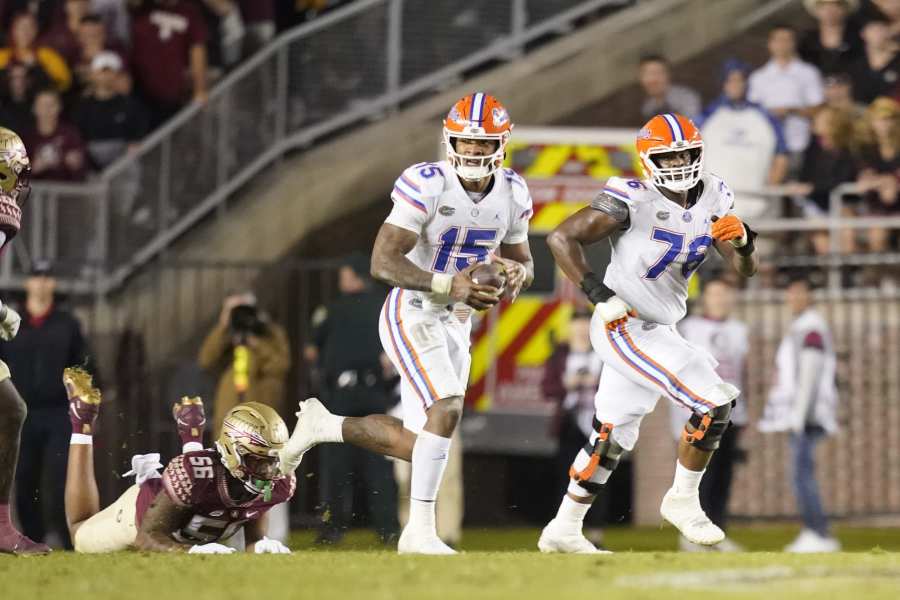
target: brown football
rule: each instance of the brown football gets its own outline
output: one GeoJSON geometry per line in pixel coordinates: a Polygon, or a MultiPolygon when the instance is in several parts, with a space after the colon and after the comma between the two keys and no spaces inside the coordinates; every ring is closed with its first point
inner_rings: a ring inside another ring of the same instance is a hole
{"type": "Polygon", "coordinates": [[[473,270],[471,274],[472,281],[480,285],[486,285],[494,287],[502,291],[506,285],[508,277],[505,267],[499,263],[489,263],[480,265],[473,270]]]}

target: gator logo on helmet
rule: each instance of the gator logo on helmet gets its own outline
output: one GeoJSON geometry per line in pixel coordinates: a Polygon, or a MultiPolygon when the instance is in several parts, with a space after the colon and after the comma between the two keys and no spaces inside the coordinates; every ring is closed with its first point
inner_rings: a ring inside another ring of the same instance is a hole
{"type": "Polygon", "coordinates": [[[462,116],[455,105],[451,110],[448,116],[448,119],[464,127],[469,126],[469,120],[462,116]]]}
{"type": "Polygon", "coordinates": [[[644,127],[637,133],[637,138],[643,140],[648,140],[653,139],[652,133],[648,127],[644,127]]]}
{"type": "Polygon", "coordinates": [[[505,108],[499,107],[494,107],[492,111],[492,115],[493,123],[495,127],[501,127],[506,124],[509,120],[509,115],[505,108]]]}

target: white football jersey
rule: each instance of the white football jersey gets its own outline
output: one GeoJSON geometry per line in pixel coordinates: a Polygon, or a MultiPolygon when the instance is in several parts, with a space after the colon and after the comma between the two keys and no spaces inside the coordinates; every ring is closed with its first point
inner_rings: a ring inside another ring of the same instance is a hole
{"type": "MultiPolygon", "coordinates": [[[[476,203],[471,199],[447,161],[432,163],[420,163],[407,168],[396,181],[391,195],[394,205],[385,222],[414,232],[419,235],[418,241],[407,257],[420,268],[436,273],[454,273],[464,269],[474,262],[488,262],[488,257],[501,244],[517,244],[527,240],[529,220],[532,214],[532,201],[527,186],[522,178],[510,169],[501,169],[494,174],[494,183],[488,194],[476,203]]],[[[424,300],[440,304],[447,304],[447,298],[435,298],[433,293],[421,293],[424,300]]]]}
{"type": "MultiPolygon", "coordinates": [[[[679,323],[678,330],[688,342],[709,352],[719,362],[716,371],[726,383],[730,383],[739,388],[743,387],[743,377],[745,360],[749,349],[749,335],[747,325],[734,319],[716,320],[698,316],[690,316],[679,323]]],[[[732,421],[738,425],[746,425],[748,421],[747,410],[743,398],[739,398],[731,416],[732,421]]]]}
{"type": "Polygon", "coordinates": [[[629,210],[629,227],[611,238],[612,255],[603,282],[637,312],[642,320],[671,325],[682,319],[686,313],[689,278],[702,262],[713,243],[710,233],[712,216],[723,217],[733,209],[733,194],[722,179],[705,172],[701,180],[703,187],[702,193],[693,206],[685,208],[668,199],[648,181],[631,180],[615,177],[609,179],[604,188],[605,193],[626,203],[629,210]]]}

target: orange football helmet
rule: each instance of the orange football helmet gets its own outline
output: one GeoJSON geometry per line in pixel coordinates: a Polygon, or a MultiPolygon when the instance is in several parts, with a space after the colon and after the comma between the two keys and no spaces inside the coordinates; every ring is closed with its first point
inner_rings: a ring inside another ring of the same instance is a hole
{"type": "Polygon", "coordinates": [[[654,116],[643,127],[637,135],[636,146],[645,174],[656,186],[666,188],[673,191],[685,191],[694,187],[699,181],[702,173],[703,155],[703,142],[699,130],[689,118],[679,114],[668,113],[654,116]],[[686,166],[663,168],[658,161],[658,155],[683,151],[689,151],[690,161],[686,166]]]}
{"type": "Polygon", "coordinates": [[[505,157],[505,150],[513,126],[508,113],[504,106],[494,97],[482,92],[476,92],[457,101],[453,106],[444,120],[443,133],[446,152],[448,161],[460,177],[467,180],[478,180],[489,176],[501,168],[505,157]],[[490,139],[498,142],[495,152],[485,156],[464,155],[457,152],[455,142],[459,139],[490,139]]]}

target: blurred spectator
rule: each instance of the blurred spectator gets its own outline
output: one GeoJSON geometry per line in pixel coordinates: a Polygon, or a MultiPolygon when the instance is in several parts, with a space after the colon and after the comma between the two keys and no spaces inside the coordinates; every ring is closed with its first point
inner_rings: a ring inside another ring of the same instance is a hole
{"type": "Polygon", "coordinates": [[[804,0],[805,7],[817,20],[817,28],[809,31],[804,35],[799,45],[799,55],[805,61],[818,67],[824,75],[846,71],[853,62],[862,56],[863,48],[858,29],[847,18],[859,9],[859,0],[804,0]]]}
{"type": "Polygon", "coordinates": [[[64,0],[65,19],[56,22],[47,32],[40,36],[39,40],[41,44],[52,48],[58,52],[70,67],[74,65],[79,61],[80,48],[78,39],[79,31],[83,18],[88,15],[90,8],[90,0],[64,0]]]}
{"type": "Polygon", "coordinates": [[[126,54],[122,47],[109,41],[105,25],[99,16],[91,14],[82,19],[78,31],[78,52],[75,61],[71,63],[80,89],[85,91],[91,84],[92,78],[92,63],[95,57],[103,52],[113,52],[119,55],[123,67],[119,69],[119,73],[124,73],[125,63],[124,58],[126,54]]]}
{"type": "Polygon", "coordinates": [[[768,40],[769,61],[751,74],[749,79],[748,100],[760,104],[782,122],[787,148],[795,162],[810,141],[810,119],[816,108],[825,101],[821,77],[816,67],[799,59],[796,54],[796,33],[790,26],[778,25],[770,30],[768,40]]]}
{"type": "MultiPolygon", "coordinates": [[[[702,307],[700,315],[692,315],[678,323],[678,330],[688,342],[710,353],[718,364],[716,371],[724,381],[745,390],[745,362],[749,349],[749,332],[747,326],[732,316],[737,300],[734,285],[725,279],[713,279],[704,284],[701,300],[702,307]]],[[[723,435],[718,449],[713,455],[700,484],[700,503],[710,520],[725,531],[727,524],[728,505],[735,467],[742,461],[743,453],[740,448],[740,436],[749,419],[745,397],[741,396],[735,401],[731,416],[731,424],[723,435]]],[[[683,405],[670,403],[670,426],[676,442],[682,437],[685,422],[691,417],[691,410],[683,405]]],[[[708,549],[693,543],[679,535],[679,548],[684,551],[703,551],[708,549]]],[[[742,551],[741,546],[727,538],[715,547],[720,551],[742,551]]]]}
{"type": "Polygon", "coordinates": [[[0,105],[3,125],[23,135],[33,128],[33,104],[35,92],[45,86],[51,84],[40,69],[30,69],[20,64],[14,64],[0,73],[0,81],[2,85],[0,105]]]}
{"type": "Polygon", "coordinates": [[[275,0],[238,0],[247,33],[245,41],[244,54],[248,56],[263,46],[274,38],[276,30],[275,16],[275,0]]]}
{"type": "Polygon", "coordinates": [[[151,111],[151,128],[156,127],[173,115],[189,101],[192,95],[195,102],[206,103],[208,90],[207,71],[207,30],[203,16],[196,5],[185,0],[157,0],[152,6],[142,5],[132,15],[132,68],[138,93],[151,111]]]}
{"type": "MultiPolygon", "coordinates": [[[[541,382],[541,389],[545,400],[555,404],[556,414],[554,421],[555,436],[558,440],[555,471],[561,476],[554,484],[554,490],[564,494],[569,481],[568,473],[573,457],[587,443],[592,432],[595,413],[595,400],[602,363],[598,354],[592,348],[590,338],[590,325],[592,313],[588,308],[575,308],[569,323],[569,336],[567,342],[558,344],[545,366],[541,382]]],[[[602,524],[608,502],[607,494],[603,492],[598,500],[603,505],[599,508],[594,507],[590,514],[595,525],[602,524]]],[[[586,533],[592,541],[600,541],[600,530],[596,529],[586,533]]]]}
{"type": "Polygon", "coordinates": [[[862,35],[865,45],[865,54],[850,66],[848,71],[853,81],[854,95],[857,101],[867,104],[880,96],[890,96],[894,94],[900,82],[900,59],[897,43],[894,39],[890,27],[890,22],[884,17],[878,17],[869,21],[863,26],[862,35]]]}
{"type": "MultiPolygon", "coordinates": [[[[857,182],[860,192],[864,194],[864,204],[863,209],[869,216],[895,216],[900,214],[900,203],[898,199],[900,171],[900,103],[890,98],[877,98],[867,110],[865,116],[857,130],[858,160],[859,172],[857,182]]],[[[868,250],[872,252],[884,252],[889,250],[890,230],[882,228],[872,228],[867,233],[868,250]]]]}
{"type": "Polygon", "coordinates": [[[781,124],[761,106],[746,100],[748,67],[745,63],[730,59],[723,66],[722,95],[705,109],[700,121],[706,151],[704,155],[705,167],[725,179],[736,194],[735,211],[742,218],[751,223],[755,220],[780,216],[778,198],[758,195],[751,192],[782,183],[787,175],[789,160],[781,124]]]}
{"type": "Polygon", "coordinates": [[[80,181],[84,179],[86,164],[85,146],[78,131],[68,123],[61,121],[62,101],[59,92],[50,88],[37,93],[34,102],[35,129],[24,139],[31,159],[32,175],[34,179],[69,181],[80,181]]]}
{"type": "Polygon", "coordinates": [[[39,32],[47,31],[56,23],[64,19],[64,13],[63,4],[65,0],[0,0],[0,13],[2,13],[2,26],[8,27],[17,14],[27,12],[35,16],[39,32]]]}
{"type": "Polygon", "coordinates": [[[60,91],[65,92],[71,86],[72,75],[63,57],[55,50],[47,46],[35,45],[38,31],[37,21],[32,14],[25,12],[15,16],[10,27],[10,34],[7,47],[0,49],[0,69],[6,69],[12,64],[21,64],[30,69],[41,69],[60,91]]]}
{"type": "Polygon", "coordinates": [[[91,0],[91,7],[90,12],[99,16],[102,19],[109,38],[113,42],[127,47],[130,40],[130,20],[128,12],[128,3],[122,0],[91,0]]]}
{"type": "Polygon", "coordinates": [[[889,21],[893,35],[900,35],[900,0],[871,0],[867,8],[864,4],[864,9],[868,8],[868,10],[860,11],[866,13],[862,15],[862,21],[865,22],[873,18],[884,16],[889,21]]]}
{"type": "MultiPolygon", "coordinates": [[[[842,110],[824,107],[817,112],[813,122],[814,138],[804,154],[799,180],[800,184],[792,186],[794,192],[804,197],[801,206],[805,217],[817,217],[826,216],[830,209],[830,194],[837,185],[856,180],[856,169],[851,150],[853,135],[853,123],[851,114],[842,110]]],[[[811,236],[811,241],[817,254],[827,254],[829,250],[829,235],[825,232],[814,232],[811,236]]],[[[845,252],[853,252],[853,239],[852,230],[847,229],[842,232],[842,247],[845,252]]],[[[850,206],[844,205],[844,215],[853,215],[850,206]]]]}
{"type": "Polygon", "coordinates": [[[793,473],[797,504],[803,520],[804,528],[799,535],[785,550],[789,552],[833,552],[840,549],[840,543],[830,535],[828,521],[821,503],[815,471],[815,446],[824,436],[837,431],[836,408],[838,399],[836,384],[836,358],[829,326],[823,316],[812,307],[812,296],[809,283],[804,279],[791,282],[786,291],[786,302],[793,319],[788,332],[779,345],[776,356],[776,378],[769,394],[763,417],[758,426],[761,432],[790,432],[790,443],[793,456],[793,473]]]}
{"type": "Polygon", "coordinates": [[[700,113],[701,107],[701,100],[699,94],[688,87],[671,84],[670,65],[664,57],[657,55],[643,56],[640,61],[638,78],[645,96],[641,110],[642,117],[648,120],[657,114],[673,112],[682,114],[694,120],[700,113]]]}
{"type": "MultiPolygon", "coordinates": [[[[369,275],[369,257],[359,254],[348,257],[338,271],[338,285],[341,295],[329,304],[316,310],[313,319],[314,352],[307,351],[307,357],[317,357],[323,380],[322,400],[332,412],[351,417],[388,412],[392,402],[386,383],[383,352],[379,334],[379,318],[384,302],[384,290],[377,287],[369,275]]],[[[339,542],[353,521],[354,478],[363,483],[366,491],[366,503],[377,533],[385,544],[392,541],[399,531],[397,511],[397,489],[392,462],[385,457],[347,444],[329,444],[321,448],[318,474],[321,502],[326,514],[317,542],[332,544],[339,542]]]]}
{"type": "Polygon", "coordinates": [[[16,485],[17,507],[23,530],[32,539],[44,541],[49,530],[53,530],[66,547],[70,547],[63,503],[63,490],[71,429],[68,416],[68,401],[62,378],[63,369],[72,366],[86,366],[93,371],[93,365],[89,360],[89,351],[78,321],[73,315],[57,306],[55,296],[56,281],[47,261],[37,261],[25,282],[26,298],[21,327],[17,336],[12,341],[0,343],[0,357],[9,365],[17,387],[29,408],[22,434],[16,485]]]}
{"type": "Polygon", "coordinates": [[[249,401],[261,402],[281,412],[284,398],[284,381],[291,362],[290,348],[285,330],[257,308],[256,298],[251,292],[245,292],[226,297],[217,323],[204,340],[199,352],[198,363],[205,371],[220,372],[213,412],[213,437],[218,438],[225,414],[239,403],[249,401]]]}
{"type": "MultiPolygon", "coordinates": [[[[233,66],[241,59],[243,42],[245,35],[245,28],[240,8],[235,0],[201,0],[213,17],[218,30],[216,35],[210,36],[209,43],[215,44],[216,48],[211,50],[210,57],[218,56],[218,64],[226,68],[233,66]]],[[[209,61],[214,62],[214,58],[209,61]]]]}
{"type": "Polygon", "coordinates": [[[148,127],[146,110],[133,98],[118,92],[118,76],[122,68],[122,62],[119,56],[112,52],[105,51],[95,55],[92,64],[92,85],[86,96],[80,99],[74,110],[73,119],[87,144],[88,155],[94,168],[101,170],[120,157],[146,134],[148,127]]]}
{"type": "Polygon", "coordinates": [[[823,79],[824,86],[825,106],[846,111],[852,114],[854,119],[862,116],[865,110],[865,106],[856,102],[853,95],[852,79],[845,73],[832,73],[823,79]]]}

